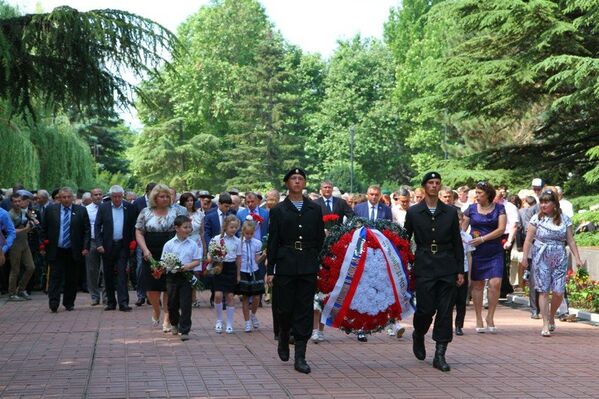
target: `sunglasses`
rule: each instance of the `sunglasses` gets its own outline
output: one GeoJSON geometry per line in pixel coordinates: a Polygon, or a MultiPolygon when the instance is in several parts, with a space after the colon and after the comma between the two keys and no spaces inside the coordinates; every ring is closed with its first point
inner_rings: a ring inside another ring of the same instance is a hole
{"type": "Polygon", "coordinates": [[[487,182],[483,181],[479,181],[477,184],[477,186],[486,187],[488,185],[487,182]]]}

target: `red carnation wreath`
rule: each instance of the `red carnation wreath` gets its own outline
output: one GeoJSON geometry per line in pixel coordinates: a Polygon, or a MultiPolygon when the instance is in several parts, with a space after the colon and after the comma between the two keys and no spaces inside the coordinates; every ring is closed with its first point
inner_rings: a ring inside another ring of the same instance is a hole
{"type": "Polygon", "coordinates": [[[357,218],[342,226],[335,226],[326,240],[324,249],[321,255],[321,267],[318,277],[318,288],[323,298],[323,320],[328,324],[350,333],[359,331],[369,333],[379,331],[388,324],[413,312],[413,308],[409,301],[411,297],[411,280],[408,273],[408,267],[414,260],[405,231],[399,226],[389,221],[378,220],[372,221],[357,218]],[[327,314],[327,304],[332,297],[335,302],[328,306],[330,314],[327,314]],[[345,264],[346,275],[341,276],[345,264]],[[357,249],[357,241],[359,241],[360,255],[357,249]],[[395,267],[391,267],[393,258],[395,267]],[[348,250],[354,251],[348,255],[348,250]]]}

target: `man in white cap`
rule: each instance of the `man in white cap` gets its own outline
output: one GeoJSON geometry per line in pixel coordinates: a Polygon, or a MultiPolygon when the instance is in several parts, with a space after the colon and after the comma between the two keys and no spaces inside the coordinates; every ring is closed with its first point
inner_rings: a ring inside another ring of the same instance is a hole
{"type": "Polygon", "coordinates": [[[542,179],[538,178],[534,178],[532,181],[531,185],[533,192],[538,204],[539,197],[541,193],[542,189],[544,185],[542,179]]]}

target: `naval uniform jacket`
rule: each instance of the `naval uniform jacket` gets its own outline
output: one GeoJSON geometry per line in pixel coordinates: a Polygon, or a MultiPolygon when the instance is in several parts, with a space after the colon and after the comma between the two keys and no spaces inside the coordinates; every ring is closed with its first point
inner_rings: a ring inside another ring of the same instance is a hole
{"type": "Polygon", "coordinates": [[[457,212],[455,208],[438,201],[435,213],[431,213],[424,200],[408,209],[404,226],[410,238],[413,234],[417,247],[415,256],[414,277],[420,277],[433,278],[464,273],[464,255],[457,212]]]}
{"type": "Polygon", "coordinates": [[[325,237],[321,206],[306,197],[303,197],[303,204],[300,212],[288,198],[271,209],[270,213],[268,243],[267,248],[268,266],[267,275],[285,275],[289,276],[317,274],[320,266],[319,257],[325,237]]]}

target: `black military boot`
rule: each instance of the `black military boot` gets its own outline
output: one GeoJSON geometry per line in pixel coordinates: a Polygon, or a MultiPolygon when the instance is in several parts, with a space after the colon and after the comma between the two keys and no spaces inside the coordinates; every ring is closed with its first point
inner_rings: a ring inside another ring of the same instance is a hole
{"type": "Polygon", "coordinates": [[[416,358],[420,360],[424,360],[426,357],[426,353],[424,337],[418,334],[417,334],[415,330],[412,335],[413,343],[413,352],[416,358]]]}
{"type": "Polygon", "coordinates": [[[444,372],[450,371],[450,367],[447,363],[445,359],[445,354],[447,347],[447,343],[442,343],[436,342],[436,350],[435,355],[433,361],[433,367],[440,370],[444,372]]]}
{"type": "Polygon", "coordinates": [[[281,330],[279,333],[279,337],[277,349],[278,357],[279,355],[280,360],[285,361],[285,362],[289,360],[290,356],[289,339],[289,332],[285,333],[281,330]]]}
{"type": "Polygon", "coordinates": [[[305,341],[295,341],[295,360],[294,367],[296,371],[307,374],[311,373],[311,369],[305,359],[306,348],[307,342],[305,341]]]}

